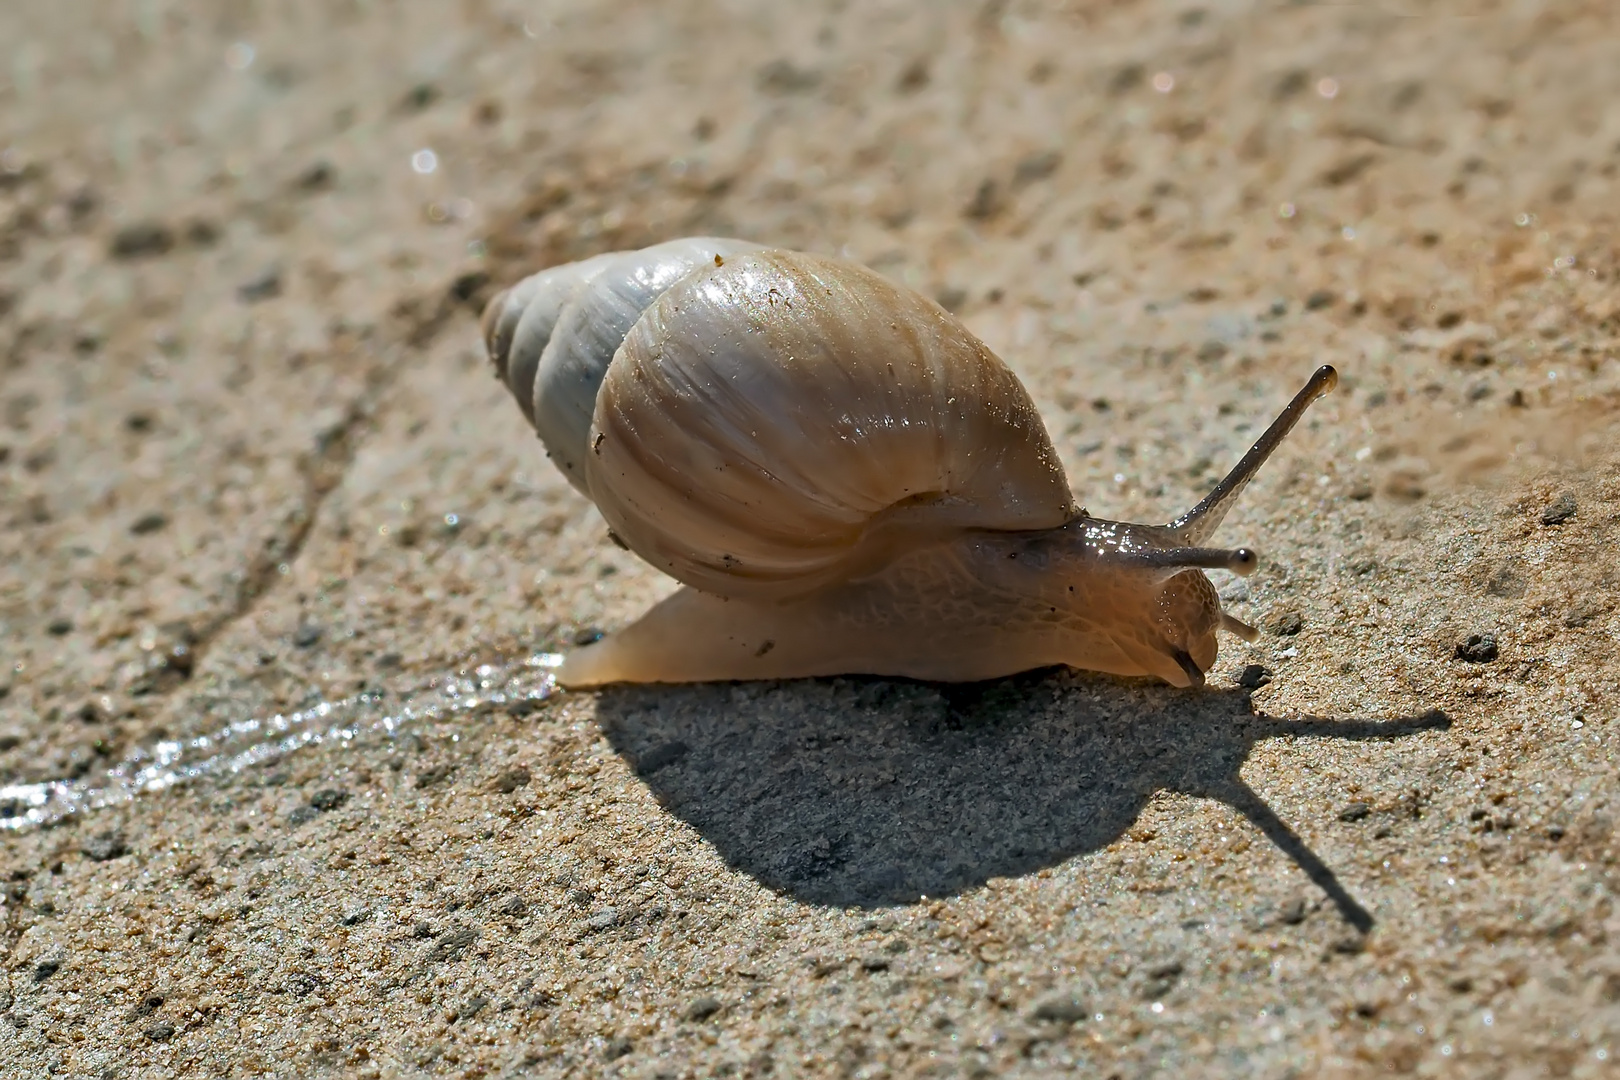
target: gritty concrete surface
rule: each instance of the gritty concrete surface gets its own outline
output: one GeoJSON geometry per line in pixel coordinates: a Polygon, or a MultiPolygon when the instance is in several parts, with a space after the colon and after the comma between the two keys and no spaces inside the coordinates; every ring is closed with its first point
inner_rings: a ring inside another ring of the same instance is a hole
{"type": "Polygon", "coordinates": [[[1620,10],[1607,0],[1302,5],[1221,0],[969,3],[129,3],[70,0],[0,6],[0,757],[5,945],[0,1072],[7,1076],[1117,1076],[1611,1076],[1620,1045],[1616,715],[1620,200],[1620,10]],[[858,678],[549,695],[530,655],[627,622],[671,585],[608,542],[596,513],[553,472],[480,356],[474,314],[490,290],[544,264],[703,231],[858,258],[952,307],[1026,379],[1085,504],[1098,515],[1162,521],[1196,500],[1318,362],[1345,375],[1255,484],[1221,535],[1262,551],[1260,574],[1222,587],[1233,611],[1269,630],[1256,646],[1229,641],[1205,692],[1057,671],[964,688],[858,678]]]}

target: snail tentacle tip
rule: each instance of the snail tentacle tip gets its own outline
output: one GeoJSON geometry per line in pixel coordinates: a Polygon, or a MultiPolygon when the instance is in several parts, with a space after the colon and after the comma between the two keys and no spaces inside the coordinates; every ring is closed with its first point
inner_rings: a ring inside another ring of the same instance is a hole
{"type": "Polygon", "coordinates": [[[1223,611],[1221,617],[1221,625],[1223,629],[1247,642],[1252,643],[1258,640],[1261,632],[1257,628],[1238,619],[1223,611]]]}

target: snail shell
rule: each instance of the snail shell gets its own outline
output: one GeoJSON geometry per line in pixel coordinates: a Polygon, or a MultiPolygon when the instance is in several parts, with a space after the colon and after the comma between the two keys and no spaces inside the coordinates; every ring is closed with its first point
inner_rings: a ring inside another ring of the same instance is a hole
{"type": "Polygon", "coordinates": [[[568,481],[594,501],[618,541],[688,586],[629,629],[568,658],[564,683],[770,677],[862,671],[932,678],[981,678],[1054,662],[1196,684],[1215,656],[1214,628],[1253,632],[1224,614],[1200,567],[1251,570],[1253,554],[1198,548],[1252,472],[1332,378],[1321,373],[1211,498],[1167,527],[1101,522],[1078,509],[1036,408],[1014,374],[955,318],[932,302],[857,264],[735,240],[690,238],[544,270],[490,301],[482,322],[493,364],[568,481]]]}
{"type": "Polygon", "coordinates": [[[686,584],[725,597],[789,596],[882,563],[911,539],[953,528],[1034,529],[1061,525],[1077,509],[1039,414],[1014,374],[954,318],[935,304],[859,266],[801,253],[707,239],[686,240],[537,274],[528,299],[509,297],[500,310],[522,307],[509,350],[501,351],[498,324],[492,350],[521,403],[532,370],[532,420],[553,461],[595,502],[612,530],[630,549],[686,584]],[[534,358],[547,324],[556,328],[534,358]]]}

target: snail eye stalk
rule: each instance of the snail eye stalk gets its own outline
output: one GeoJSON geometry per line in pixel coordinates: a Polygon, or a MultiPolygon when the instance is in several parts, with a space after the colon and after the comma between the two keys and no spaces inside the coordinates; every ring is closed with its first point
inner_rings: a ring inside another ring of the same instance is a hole
{"type": "Polygon", "coordinates": [[[1166,527],[1178,533],[1187,544],[1197,544],[1210,538],[1248,483],[1304,415],[1309,406],[1336,387],[1339,375],[1331,365],[1324,365],[1316,370],[1304,386],[1236,465],[1201,502],[1166,527]]]}

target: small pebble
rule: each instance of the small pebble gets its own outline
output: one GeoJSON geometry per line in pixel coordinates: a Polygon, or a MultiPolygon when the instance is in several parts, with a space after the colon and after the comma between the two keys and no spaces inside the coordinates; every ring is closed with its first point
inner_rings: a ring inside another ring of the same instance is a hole
{"type": "Polygon", "coordinates": [[[323,789],[315,794],[310,800],[309,805],[316,810],[324,812],[336,809],[346,803],[350,797],[348,793],[339,789],[323,789]]]}
{"type": "Polygon", "coordinates": [[[586,627],[578,630],[574,633],[571,639],[574,646],[586,646],[601,640],[605,635],[601,629],[596,627],[586,627]]]}
{"type": "Polygon", "coordinates": [[[1301,632],[1304,622],[1302,615],[1296,611],[1283,611],[1274,616],[1269,625],[1271,632],[1279,636],[1295,636],[1301,632]]]}
{"type": "Polygon", "coordinates": [[[327,188],[332,184],[335,176],[335,168],[327,161],[316,161],[305,169],[298,178],[297,185],[307,191],[315,191],[327,188]]]}
{"type": "Polygon", "coordinates": [[[1338,815],[1340,821],[1350,823],[1361,821],[1368,817],[1371,812],[1371,808],[1366,802],[1356,801],[1348,804],[1338,815]]]}
{"type": "Polygon", "coordinates": [[[110,243],[110,252],[115,258],[132,259],[161,255],[168,252],[174,246],[174,236],[170,227],[161,222],[148,220],[133,223],[118,230],[110,243]]]}
{"type": "Polygon", "coordinates": [[[597,911],[586,920],[586,924],[591,930],[600,931],[613,927],[618,921],[619,913],[616,908],[609,907],[597,911]]]}
{"type": "Polygon", "coordinates": [[[609,1061],[615,1061],[632,1053],[634,1049],[634,1043],[627,1037],[620,1036],[609,1041],[603,1052],[605,1058],[609,1061]]]}
{"type": "Polygon", "coordinates": [[[304,622],[297,627],[292,637],[292,641],[295,646],[301,648],[307,648],[317,643],[323,635],[323,629],[318,623],[304,622]]]}
{"type": "Polygon", "coordinates": [[[279,296],[282,290],[282,279],[279,267],[271,266],[239,285],[237,289],[238,298],[245,303],[254,303],[279,296]]]}
{"type": "Polygon", "coordinates": [[[154,511],[143,514],[130,524],[130,532],[135,535],[146,535],[163,529],[169,523],[166,515],[158,511],[154,511]]]}
{"type": "Polygon", "coordinates": [[[1072,1024],[1087,1019],[1091,1013],[1090,1008],[1077,992],[1059,992],[1043,999],[1034,1006],[1030,1013],[1030,1019],[1038,1023],[1072,1024]]]}
{"type": "Polygon", "coordinates": [[[1490,633],[1470,634],[1464,641],[1458,643],[1455,650],[1455,657],[1469,663],[1486,663],[1496,660],[1499,654],[1499,648],[1496,636],[1490,633]]]}
{"type": "Polygon", "coordinates": [[[33,982],[37,984],[45,981],[58,972],[62,965],[59,959],[48,959],[37,962],[33,970],[33,982]]]}
{"type": "Polygon", "coordinates": [[[402,101],[402,106],[407,109],[417,111],[425,109],[438,100],[440,93],[438,87],[429,82],[423,82],[415,85],[406,93],[402,101]]]}
{"type": "Polygon", "coordinates": [[[188,243],[196,247],[210,247],[219,240],[221,233],[220,225],[206,218],[196,218],[187,222],[184,228],[185,237],[188,243]]]}
{"type": "Polygon", "coordinates": [[[173,1024],[161,1021],[146,1028],[143,1034],[150,1040],[154,1042],[167,1042],[172,1038],[176,1030],[173,1024]]]}
{"type": "Polygon", "coordinates": [[[1336,299],[1335,294],[1327,290],[1316,290],[1307,297],[1304,305],[1307,310],[1314,311],[1326,308],[1335,303],[1336,299]]]}
{"type": "Polygon", "coordinates": [[[1561,495],[1545,508],[1540,515],[1540,521],[1543,526],[1561,525],[1576,516],[1577,511],[1577,505],[1573,496],[1568,493],[1561,495]]]}
{"type": "Polygon", "coordinates": [[[129,849],[123,836],[115,832],[110,832],[86,839],[80,847],[81,853],[94,862],[106,862],[129,854],[129,849]]]}
{"type": "Polygon", "coordinates": [[[72,631],[74,625],[71,619],[64,617],[57,617],[49,622],[46,627],[47,632],[53,636],[64,636],[72,631]]]}
{"type": "Polygon", "coordinates": [[[287,819],[288,825],[293,828],[297,828],[315,819],[320,815],[320,811],[312,806],[306,804],[297,807],[288,814],[287,819]]]}
{"type": "Polygon", "coordinates": [[[469,927],[449,932],[437,940],[427,956],[427,962],[455,961],[471,945],[477,940],[479,932],[469,927]]]}
{"type": "Polygon", "coordinates": [[[517,766],[503,771],[494,778],[490,784],[491,789],[501,794],[510,794],[528,785],[532,778],[529,770],[521,766],[517,766]]]}
{"type": "Polygon", "coordinates": [[[1234,681],[1238,686],[1246,689],[1255,690],[1260,688],[1272,681],[1272,672],[1263,666],[1256,664],[1250,664],[1234,675],[1234,681]]]}
{"type": "Polygon", "coordinates": [[[719,1000],[710,996],[705,996],[696,999],[688,1005],[684,1012],[685,1020],[697,1022],[708,1019],[720,1011],[722,1006],[719,1000]]]}

